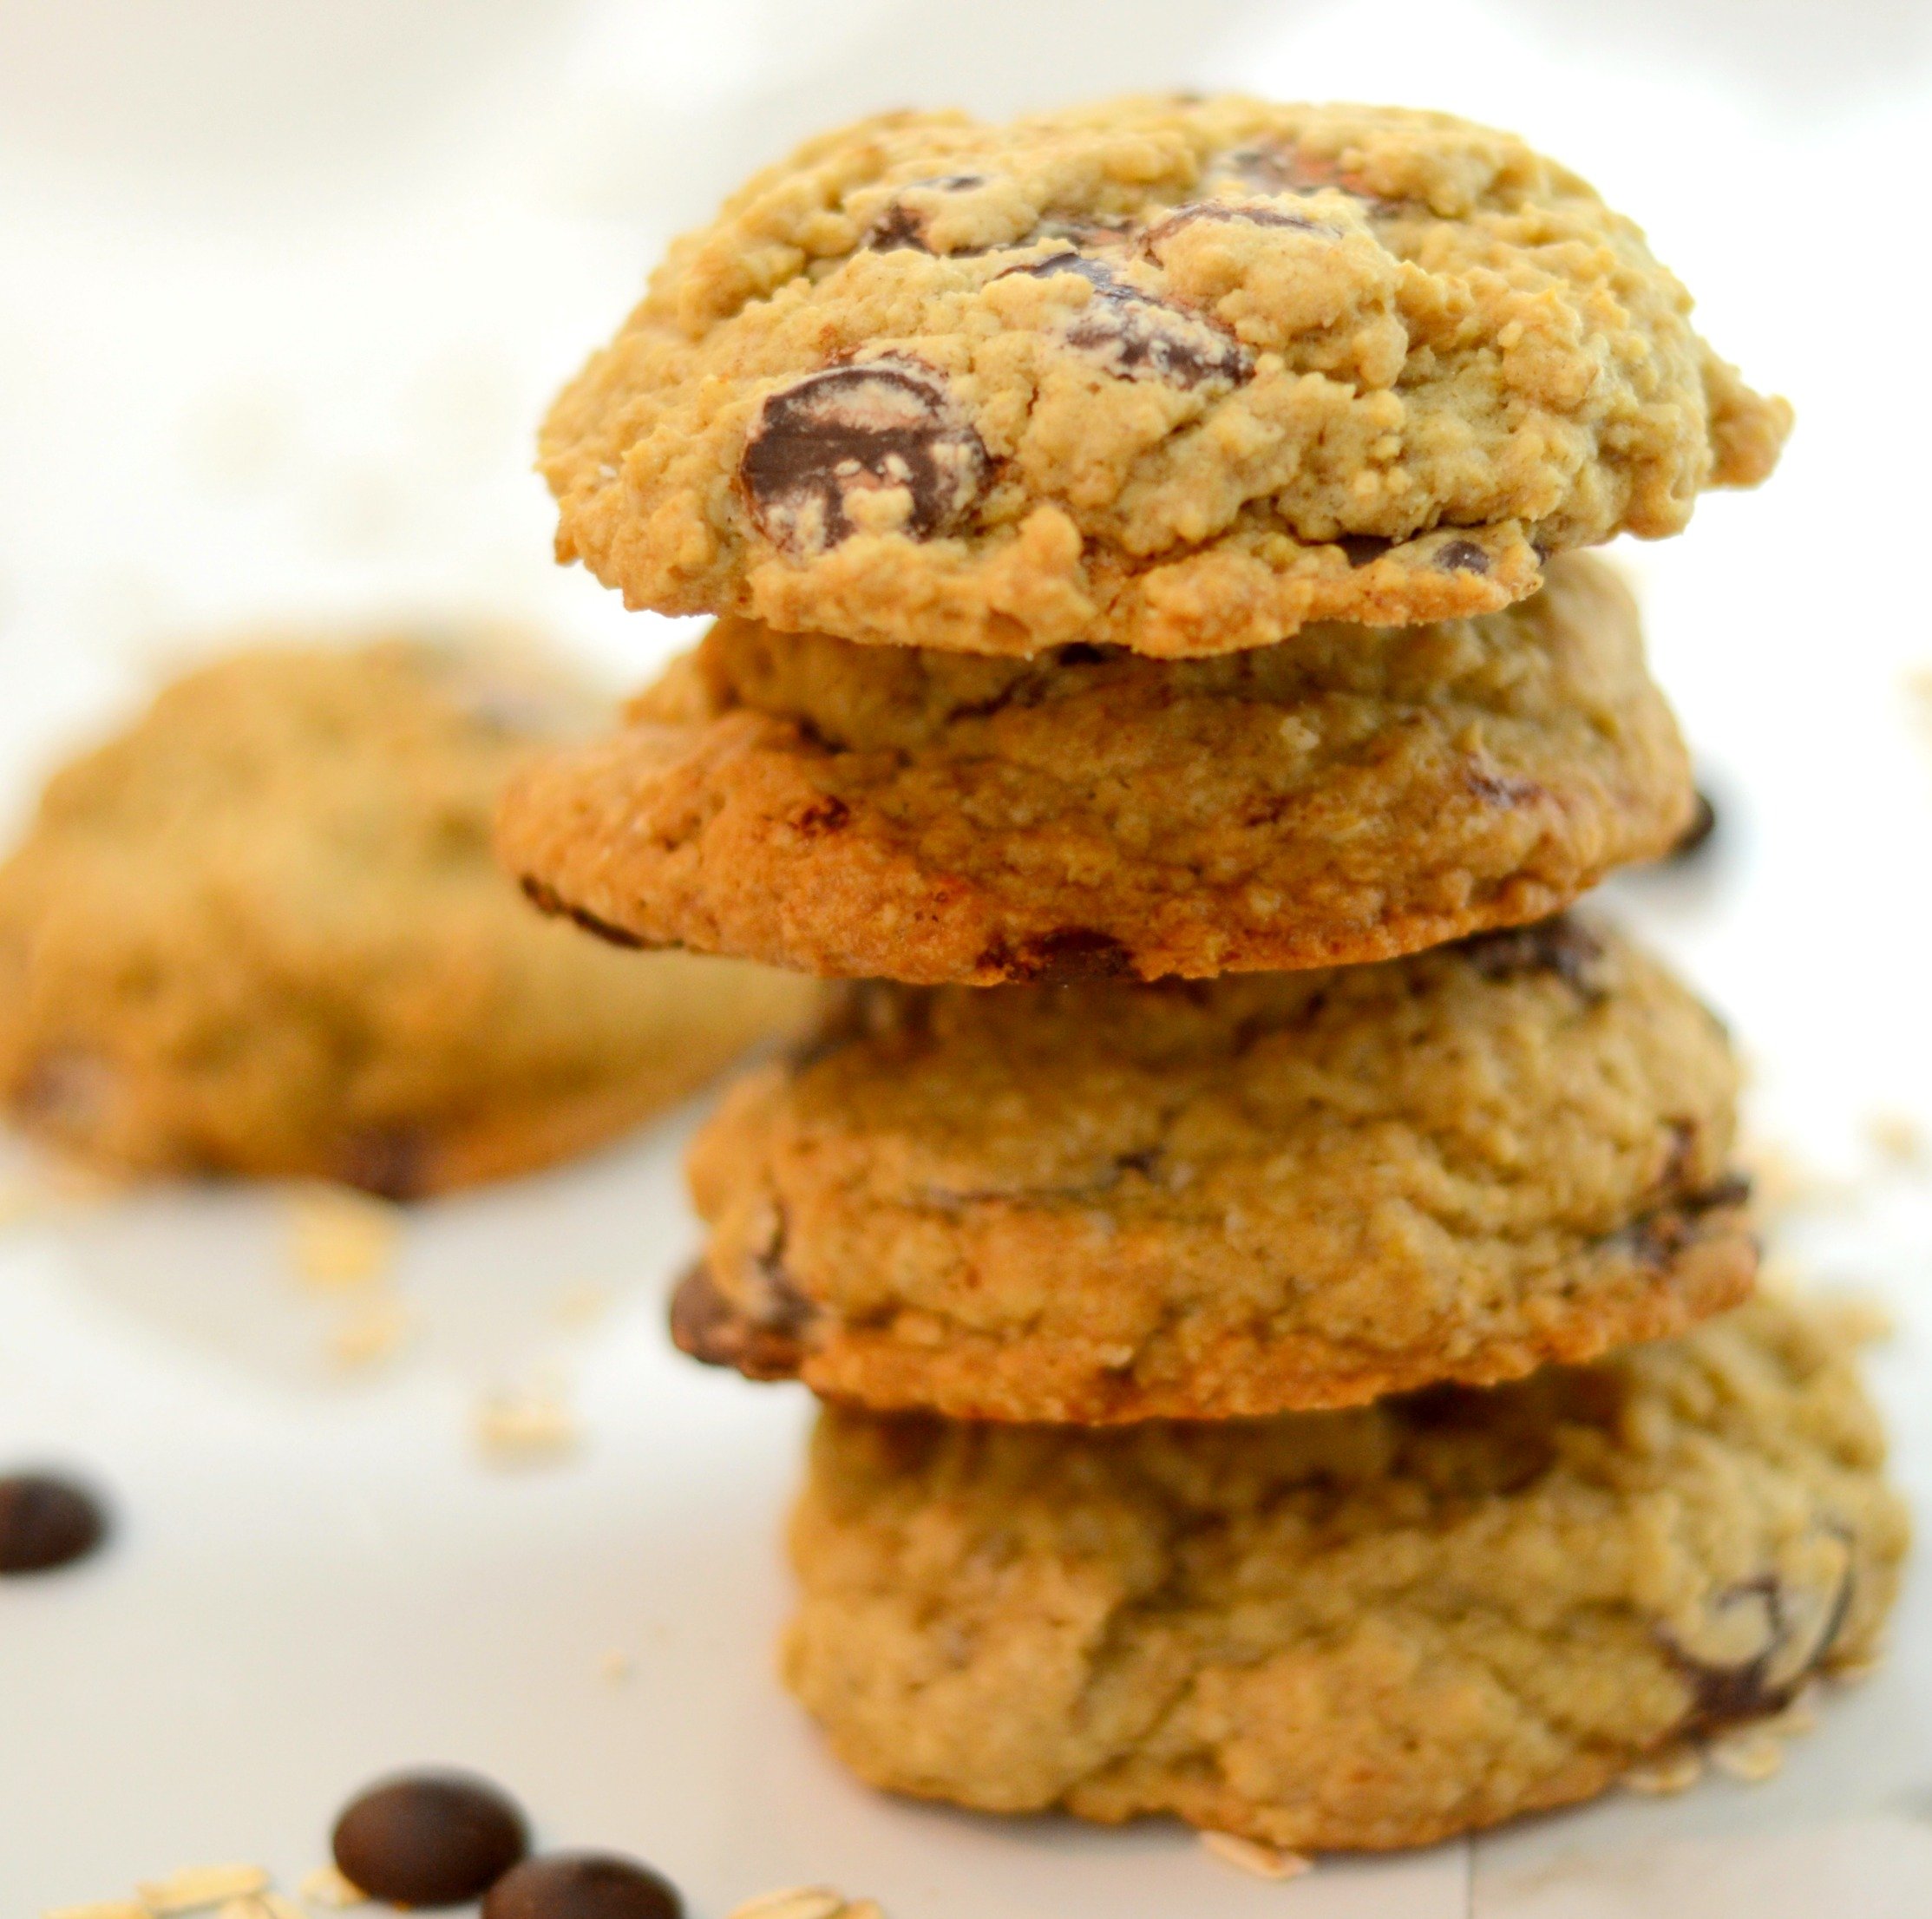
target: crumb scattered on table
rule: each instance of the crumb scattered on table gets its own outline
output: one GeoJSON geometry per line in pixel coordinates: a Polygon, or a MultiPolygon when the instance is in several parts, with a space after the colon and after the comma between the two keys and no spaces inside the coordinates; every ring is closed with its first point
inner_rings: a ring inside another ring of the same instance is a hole
{"type": "Polygon", "coordinates": [[[1223,1831],[1204,1831],[1196,1835],[1204,1850],[1219,1861],[1250,1875],[1269,1880],[1284,1880],[1298,1876],[1312,1870],[1313,1862],[1304,1855],[1278,1848],[1240,1835],[1223,1831]]]}

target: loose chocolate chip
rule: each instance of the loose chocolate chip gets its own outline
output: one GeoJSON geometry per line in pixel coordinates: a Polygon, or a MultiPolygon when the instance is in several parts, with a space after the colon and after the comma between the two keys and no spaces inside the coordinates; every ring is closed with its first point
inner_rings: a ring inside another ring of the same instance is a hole
{"type": "Polygon", "coordinates": [[[1459,539],[1449,541],[1433,555],[1433,563],[1438,569],[1447,572],[1466,572],[1479,575],[1487,574],[1490,567],[1490,558],[1485,550],[1470,540],[1459,539]]]}
{"type": "Polygon", "coordinates": [[[101,1505],[87,1490],[71,1481],[49,1474],[24,1473],[0,1478],[0,1575],[31,1575],[62,1568],[89,1554],[106,1536],[107,1521],[101,1505]]]}
{"type": "Polygon", "coordinates": [[[1544,972],[1554,973],[1586,999],[1599,999],[1607,990],[1600,973],[1606,952],[1600,941],[1579,921],[1560,916],[1526,926],[1496,930],[1474,935],[1460,942],[1456,949],[1487,979],[1500,982],[1544,972]]]}
{"type": "Polygon", "coordinates": [[[689,1270],[674,1292],[670,1310],[670,1332],[677,1349],[703,1364],[733,1369],[755,1380],[780,1380],[796,1378],[805,1354],[798,1333],[783,1326],[763,1326],[727,1298],[717,1287],[706,1265],[701,1261],[689,1270]]]}
{"type": "Polygon", "coordinates": [[[1665,857],[1672,861],[1685,860],[1702,850],[1710,843],[1718,828],[1718,816],[1713,800],[1701,789],[1695,794],[1695,805],[1692,820],[1665,857]]]}
{"type": "Polygon", "coordinates": [[[1127,379],[1154,377],[1188,390],[1219,382],[1238,386],[1253,377],[1253,359],[1237,338],[1215,324],[1120,279],[1107,263],[1068,252],[1007,271],[1044,279],[1071,272],[1089,282],[1093,296],[1067,320],[1062,336],[1069,345],[1093,354],[1114,377],[1127,379]]]}
{"type": "Polygon", "coordinates": [[[560,1854],[521,1863],[497,1882],[482,1903],[481,1919],[682,1919],[684,1904],[675,1889],[658,1875],[634,1861],[612,1856],[560,1854]]]}
{"type": "Polygon", "coordinates": [[[861,492],[902,488],[911,502],[902,531],[922,540],[946,531],[972,507],[986,483],[989,462],[984,445],[973,426],[956,416],[940,376],[914,362],[881,361],[827,369],[767,397],[741,461],[740,481],[754,515],[770,538],[796,551],[816,552],[838,545],[856,529],[848,509],[861,492]]]}
{"type": "Polygon", "coordinates": [[[332,1837],[335,1864],[357,1887],[377,1898],[403,1905],[439,1907],[462,1903],[480,1897],[527,1855],[528,1833],[521,1810],[495,1786],[474,1776],[446,1772],[426,1772],[381,1780],[359,1795],[339,1817],[332,1837]]]}

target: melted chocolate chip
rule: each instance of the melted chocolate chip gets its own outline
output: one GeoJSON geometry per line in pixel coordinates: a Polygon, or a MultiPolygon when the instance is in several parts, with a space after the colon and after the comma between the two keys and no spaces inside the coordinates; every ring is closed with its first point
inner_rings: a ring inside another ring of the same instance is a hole
{"type": "Polygon", "coordinates": [[[346,1184],[383,1199],[403,1202],[420,1196],[426,1189],[429,1157],[429,1141],[419,1130],[373,1129],[350,1136],[337,1157],[337,1176],[346,1184]]]}
{"type": "Polygon", "coordinates": [[[682,1919],[684,1905],[675,1889],[661,1876],[632,1859],[581,1853],[553,1855],[517,1864],[494,1884],[482,1903],[481,1919],[682,1919]]]}
{"type": "Polygon", "coordinates": [[[1766,1573],[1733,1585],[1718,1597],[1719,1611],[1742,1606],[1761,1607],[1765,1616],[1766,1635],[1763,1647],[1748,1660],[1728,1666],[1693,1658],[1667,1634],[1659,1634],[1692,1688],[1693,1703],[1687,1721],[1689,1729],[1704,1732],[1782,1711],[1825,1659],[1843,1628],[1855,1593],[1855,1568],[1849,1532],[1836,1524],[1824,1527],[1847,1546],[1846,1561],[1836,1589],[1807,1642],[1804,1621],[1776,1574],[1766,1573]]]}
{"type": "Polygon", "coordinates": [[[86,1489],[68,1479],[49,1474],[24,1473],[0,1477],[0,1575],[23,1575],[58,1569],[83,1557],[95,1549],[107,1536],[107,1520],[100,1503],[86,1489]]]}
{"type": "Polygon", "coordinates": [[[1061,333],[1067,344],[1094,355],[1116,378],[1152,377],[1188,390],[1218,383],[1238,386],[1253,377],[1253,361],[1246,348],[1231,334],[1202,317],[1123,281],[1107,263],[1068,252],[1007,271],[1044,279],[1071,272],[1087,281],[1094,291],[1084,305],[1070,315],[1061,333]]]}
{"type": "Polygon", "coordinates": [[[1228,151],[1209,166],[1212,176],[1229,177],[1263,192],[1310,193],[1329,187],[1352,192],[1344,185],[1339,169],[1331,162],[1303,155],[1297,148],[1267,143],[1258,143],[1228,151]]]}
{"type": "Polygon", "coordinates": [[[793,819],[793,827],[802,837],[815,838],[835,833],[845,826],[850,819],[850,809],[844,801],[834,795],[822,795],[808,803],[793,819]]]}
{"type": "Polygon", "coordinates": [[[1064,927],[1012,945],[998,940],[979,957],[979,969],[1015,982],[1059,984],[1082,979],[1131,976],[1135,973],[1130,948],[1112,935],[1094,928],[1064,927]]]}
{"type": "Polygon", "coordinates": [[[1707,794],[1700,789],[1695,794],[1695,807],[1691,821],[1665,857],[1670,861],[1686,860],[1703,850],[1711,842],[1718,826],[1718,816],[1713,802],[1707,794]]]}
{"type": "Polygon", "coordinates": [[[478,1898],[525,1857],[528,1844],[527,1826],[520,1809],[493,1784],[456,1772],[427,1772],[382,1780],[358,1796],[339,1817],[331,1839],[337,1868],[361,1890],[394,1904],[436,1907],[460,1904],[478,1898]]]}
{"type": "Polygon", "coordinates": [[[824,370],[767,397],[740,463],[740,480],[754,515],[769,538],[796,551],[816,552],[837,546],[856,530],[848,509],[859,494],[894,488],[906,493],[910,506],[900,530],[920,540],[945,533],[973,506],[986,483],[990,462],[973,427],[954,414],[943,379],[931,370],[908,361],[879,361],[824,370]]]}
{"type": "Polygon", "coordinates": [[[675,1346],[688,1356],[707,1365],[733,1369],[755,1380],[778,1380],[796,1378],[804,1358],[803,1343],[796,1330],[761,1324],[724,1294],[702,1261],[691,1268],[674,1291],[670,1311],[670,1331],[675,1346]]]}
{"type": "Polygon", "coordinates": [[[1432,563],[1438,570],[1448,572],[1464,572],[1483,576],[1490,572],[1491,561],[1486,551],[1471,540],[1458,539],[1449,541],[1432,556],[1432,563]]]}
{"type": "Polygon", "coordinates": [[[1340,547],[1352,568],[1359,568],[1381,558],[1391,550],[1395,542],[1387,537],[1367,534],[1344,534],[1330,543],[1340,547]]]}
{"type": "Polygon", "coordinates": [[[878,252],[909,250],[929,253],[932,250],[927,240],[924,215],[900,203],[894,203],[885,211],[868,230],[863,243],[868,249],[878,252]]]}
{"type": "Polygon", "coordinates": [[[1514,807],[1530,803],[1542,796],[1544,789],[1531,780],[1499,775],[1479,764],[1466,767],[1463,775],[1464,784],[1473,796],[1490,805],[1514,807]]]}
{"type": "Polygon", "coordinates": [[[1601,973],[1606,949],[1580,921],[1560,916],[1529,925],[1483,933],[1460,941],[1455,949],[1487,979],[1500,982],[1543,973],[1555,973],[1582,997],[1593,1001],[1602,998],[1607,989],[1601,973]]]}
{"type": "Polygon", "coordinates": [[[1659,1270],[1670,1267],[1702,1233],[1702,1221],[1711,1212],[1743,1206],[1750,1197],[1750,1181],[1741,1175],[1730,1175],[1704,1189],[1681,1195],[1667,1204],[1645,1215],[1610,1235],[1605,1244],[1624,1248],[1642,1264],[1659,1270]]]}
{"type": "Polygon", "coordinates": [[[1182,205],[1147,233],[1143,243],[1149,251],[1156,253],[1160,244],[1189,226],[1199,222],[1296,230],[1333,238],[1339,237],[1340,230],[1332,225],[1281,208],[1261,204],[1211,200],[1182,205]]]}
{"type": "Polygon", "coordinates": [[[566,901],[552,887],[534,876],[524,875],[519,882],[527,898],[540,911],[550,916],[567,918],[584,930],[612,945],[632,950],[645,950],[649,943],[635,934],[600,919],[583,908],[566,901]]]}

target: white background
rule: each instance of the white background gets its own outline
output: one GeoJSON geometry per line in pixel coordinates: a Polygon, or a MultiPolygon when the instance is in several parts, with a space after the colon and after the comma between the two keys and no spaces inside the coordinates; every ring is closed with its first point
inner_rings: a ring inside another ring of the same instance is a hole
{"type": "MultiPolygon", "coordinates": [[[[1699,870],[1613,889],[1732,1018],[1753,1062],[1756,1120],[1845,1188],[1785,1235],[1825,1281],[1876,1287],[1904,1323],[1876,1367],[1914,1493],[1932,1492],[1932,1203],[1922,1168],[1883,1169],[1866,1135],[1882,1111],[1931,1122],[1932,702],[1915,711],[1904,676],[1932,663],[1924,597],[1932,8],[1904,0],[1387,0],[1326,5],[1201,1],[658,0],[0,0],[0,824],[11,830],[44,769],[171,664],[239,627],[478,612],[534,619],[623,682],[641,679],[680,631],[549,565],[550,512],[527,463],[545,397],[628,308],[664,239],[796,135],[875,107],[958,102],[992,114],[1133,86],[1205,85],[1443,106],[1515,128],[1589,175],[1692,285],[1719,348],[1798,405],[1799,433],[1765,492],[1706,501],[1687,538],[1622,553],[1644,587],[1656,662],[1724,803],[1723,839],[1699,870]]],[[[1887,1673],[1840,1705],[1770,1786],[1713,1784],[1664,1805],[1628,1800],[1392,1864],[1332,1864],[1287,1887],[1240,1880],[1175,1833],[1004,1825],[874,1803],[832,1769],[770,1680],[770,1645],[784,1600],[773,1541],[805,1412],[796,1396],[699,1373],[664,1352],[659,1295],[694,1237],[678,1192],[676,1125],[586,1166],[416,1215],[399,1279],[424,1330],[389,1372],[344,1383],[321,1358],[331,1313],[293,1280],[278,1197],[170,1194],[62,1212],[0,1236],[0,1458],[78,1462],[115,1490],[124,1520],[115,1550],[68,1578],[0,1591],[0,1919],[218,1857],[306,1870],[340,1798],[368,1773],[420,1759],[478,1765],[519,1791],[552,1840],[632,1847],[680,1878],[700,1919],[773,1883],[828,1877],[885,1897],[894,1919],[1060,1919],[1280,1911],[1562,1919],[1651,1911],[1922,1913],[1932,1898],[1932,1611],[1913,1587],[1887,1673]],[[479,1390],[555,1366],[587,1432],[569,1464],[508,1477],[478,1464],[468,1425],[479,1390]],[[618,1298],[594,1327],[562,1328],[555,1301],[586,1280],[618,1298]]]]}

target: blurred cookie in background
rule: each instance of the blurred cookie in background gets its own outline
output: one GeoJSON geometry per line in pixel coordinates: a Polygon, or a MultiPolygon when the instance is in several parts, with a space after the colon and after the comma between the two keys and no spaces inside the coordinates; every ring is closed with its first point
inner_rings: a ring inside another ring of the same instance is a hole
{"type": "Polygon", "coordinates": [[[492,860],[489,829],[500,787],[531,750],[597,724],[600,703],[528,645],[401,636],[344,647],[285,643],[239,652],[171,684],[129,730],[56,774],[23,842],[0,869],[0,1097],[29,1131],[99,1164],[134,1172],[320,1176],[401,1199],[512,1175],[584,1150],[685,1096],[749,1047],[804,1018],[815,992],[808,982],[748,965],[677,953],[628,954],[533,912],[492,860]]]}

